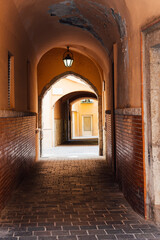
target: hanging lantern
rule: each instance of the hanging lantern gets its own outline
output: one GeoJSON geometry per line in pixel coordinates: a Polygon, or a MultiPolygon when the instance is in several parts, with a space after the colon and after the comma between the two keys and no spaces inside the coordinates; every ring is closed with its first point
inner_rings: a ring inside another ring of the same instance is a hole
{"type": "Polygon", "coordinates": [[[73,55],[71,52],[70,53],[69,46],[67,46],[67,50],[64,54],[63,56],[63,60],[65,67],[71,67],[73,63],[74,59],[73,61],[73,55]]]}

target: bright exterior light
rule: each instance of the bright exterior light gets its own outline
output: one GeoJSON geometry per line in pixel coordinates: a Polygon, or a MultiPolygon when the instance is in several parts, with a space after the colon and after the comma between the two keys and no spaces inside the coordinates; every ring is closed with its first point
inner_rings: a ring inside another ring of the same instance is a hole
{"type": "Polygon", "coordinates": [[[63,60],[65,67],[71,67],[73,63],[73,55],[69,50],[69,46],[67,46],[67,50],[64,54],[63,56],[63,60]]]}

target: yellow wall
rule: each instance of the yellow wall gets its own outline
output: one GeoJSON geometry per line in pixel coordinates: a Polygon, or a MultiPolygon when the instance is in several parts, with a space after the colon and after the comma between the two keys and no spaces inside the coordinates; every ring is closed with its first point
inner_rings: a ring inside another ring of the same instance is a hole
{"type": "MultiPolygon", "coordinates": [[[[74,112],[75,122],[74,130],[75,134],[75,137],[82,136],[83,136],[82,121],[84,115],[92,115],[92,136],[98,136],[98,102],[97,100],[93,100],[93,103],[81,103],[81,101],[79,101],[73,104],[72,107],[72,111],[74,112]]],[[[73,129],[72,132],[73,134],[73,129]]]]}
{"type": "Polygon", "coordinates": [[[62,60],[63,56],[65,50],[64,49],[56,48],[58,49],[53,49],[46,53],[41,59],[38,65],[38,94],[40,95],[44,87],[48,84],[55,78],[68,71],[74,72],[74,73],[79,75],[89,80],[96,88],[99,94],[101,95],[102,86],[101,81],[101,77],[97,67],[95,65],[90,59],[79,53],[73,51],[74,61],[73,65],[69,69],[65,67],[62,60]]]}

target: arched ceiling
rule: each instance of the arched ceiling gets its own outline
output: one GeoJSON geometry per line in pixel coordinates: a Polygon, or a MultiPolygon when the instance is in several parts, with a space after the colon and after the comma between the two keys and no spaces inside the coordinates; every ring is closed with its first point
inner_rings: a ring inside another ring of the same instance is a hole
{"type": "Polygon", "coordinates": [[[26,0],[13,0],[25,29],[36,52],[39,60],[43,54],[53,48],[58,47],[64,47],[68,45],[74,50],[79,51],[84,54],[88,54],[99,62],[99,58],[104,59],[105,56],[111,54],[113,43],[117,42],[120,38],[124,38],[126,34],[126,23],[123,14],[127,15],[127,8],[125,4],[125,0],[85,0],[26,0]],[[121,9],[123,9],[121,17],[121,9]]]}
{"type": "Polygon", "coordinates": [[[155,17],[159,16],[160,6],[160,0],[155,0],[151,1],[147,0],[7,0],[13,3],[17,11],[19,20],[23,26],[27,34],[35,53],[35,66],[44,55],[52,49],[59,49],[63,52],[65,47],[70,45],[70,49],[76,53],[84,55],[90,59],[101,73],[101,79],[106,81],[109,77],[111,66],[113,43],[122,42],[122,50],[119,46],[123,61],[121,61],[124,65],[124,76],[120,77],[122,79],[131,79],[133,74],[136,72],[134,68],[132,72],[129,73],[129,67],[133,65],[135,61],[135,56],[138,60],[138,54],[134,55],[140,42],[139,38],[136,36],[140,36],[140,31],[141,27],[155,17]]]}
{"type": "Polygon", "coordinates": [[[90,98],[97,99],[97,97],[94,93],[85,91],[75,91],[77,92],[72,92],[68,94],[67,94],[60,99],[62,100],[60,101],[65,102],[69,100],[70,103],[79,99],[86,98],[90,98]]]}
{"type": "Polygon", "coordinates": [[[62,59],[63,53],[65,52],[61,49],[57,48],[55,48],[44,54],[40,61],[38,65],[37,75],[38,79],[38,95],[42,98],[45,92],[58,80],[67,77],[68,75],[72,75],[80,79],[89,84],[96,93],[97,95],[101,95],[102,93],[102,82],[101,73],[99,70],[91,60],[82,54],[77,53],[73,51],[74,58],[74,62],[72,66],[68,69],[64,66],[62,59]]]}

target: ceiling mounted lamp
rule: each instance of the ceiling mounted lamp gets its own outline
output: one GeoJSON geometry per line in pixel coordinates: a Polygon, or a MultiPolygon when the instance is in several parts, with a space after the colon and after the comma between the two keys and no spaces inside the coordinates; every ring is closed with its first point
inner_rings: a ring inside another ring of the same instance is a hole
{"type": "Polygon", "coordinates": [[[73,63],[74,59],[73,61],[73,54],[70,52],[69,47],[69,46],[67,46],[67,50],[63,55],[63,60],[65,67],[71,67],[73,63]]]}

